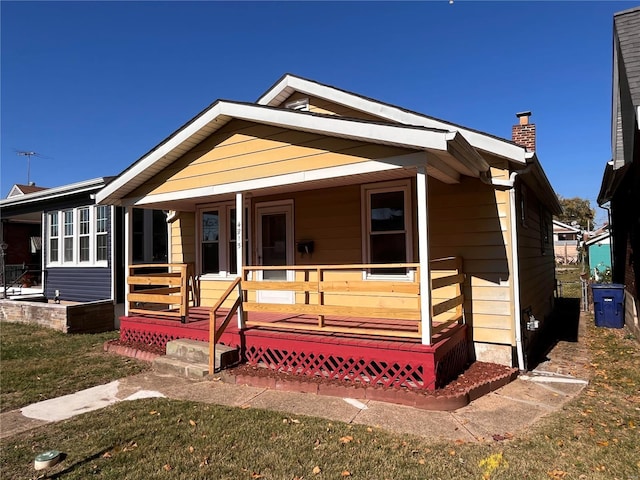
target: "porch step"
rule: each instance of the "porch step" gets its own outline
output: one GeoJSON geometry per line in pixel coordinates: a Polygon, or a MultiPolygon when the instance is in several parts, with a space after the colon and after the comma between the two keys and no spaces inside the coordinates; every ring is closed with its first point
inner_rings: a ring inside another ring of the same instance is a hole
{"type": "MultiPolygon", "coordinates": [[[[154,360],[154,367],[158,372],[195,378],[204,378],[208,373],[209,351],[209,343],[205,342],[188,339],[180,339],[167,342],[166,347],[166,355],[158,357],[154,360]]],[[[215,351],[215,360],[216,370],[223,369],[238,362],[239,356],[238,349],[219,344],[217,344],[215,351]]]]}

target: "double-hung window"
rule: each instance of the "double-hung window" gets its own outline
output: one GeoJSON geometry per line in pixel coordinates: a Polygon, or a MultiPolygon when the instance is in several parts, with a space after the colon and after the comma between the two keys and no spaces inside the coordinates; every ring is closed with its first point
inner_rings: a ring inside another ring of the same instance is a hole
{"type": "MultiPolygon", "coordinates": [[[[237,274],[237,242],[236,213],[235,204],[227,203],[204,206],[198,209],[199,239],[199,270],[202,275],[207,275],[225,277],[237,274]]],[[[248,244],[248,209],[245,208],[245,213],[243,226],[244,240],[245,264],[248,264],[249,253],[248,244]]]]}
{"type": "Polygon", "coordinates": [[[108,244],[107,239],[110,221],[110,206],[86,206],[47,213],[48,251],[47,260],[48,266],[106,266],[108,259],[108,244]]]}
{"type": "Polygon", "coordinates": [[[90,261],[91,254],[90,235],[90,228],[91,224],[90,219],[90,211],[89,207],[86,207],[78,209],[78,222],[79,260],[80,263],[85,263],[90,261]]]}
{"type": "MultiPolygon", "coordinates": [[[[363,200],[364,210],[363,214],[364,262],[371,264],[390,264],[412,262],[411,224],[410,185],[408,180],[407,181],[372,184],[363,187],[363,200]]],[[[407,275],[407,268],[397,267],[399,268],[370,268],[370,276],[387,275],[407,275]]]]}
{"type": "Polygon", "coordinates": [[[108,255],[107,237],[108,229],[108,206],[101,205],[96,207],[96,219],[95,223],[96,233],[96,261],[107,261],[108,255]]]}
{"type": "Polygon", "coordinates": [[[59,260],[59,247],[60,243],[59,232],[59,212],[48,213],[49,225],[49,252],[48,259],[50,263],[57,263],[59,260]]]}
{"type": "Polygon", "coordinates": [[[74,236],[74,214],[73,210],[67,210],[63,212],[64,229],[63,246],[63,263],[69,263],[74,262],[74,245],[75,241],[74,236]]]}

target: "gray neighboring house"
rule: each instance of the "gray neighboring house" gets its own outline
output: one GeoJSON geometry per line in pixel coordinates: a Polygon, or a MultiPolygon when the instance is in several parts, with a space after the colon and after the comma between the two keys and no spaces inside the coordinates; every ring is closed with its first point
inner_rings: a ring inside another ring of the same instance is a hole
{"type": "Polygon", "coordinates": [[[638,317],[640,309],[640,100],[640,6],[614,14],[613,22],[613,61],[612,124],[612,160],[607,163],[598,197],[598,204],[609,208],[612,246],[612,282],[625,285],[625,315],[626,323],[640,339],[640,327],[638,317]]]}
{"type": "MultiPolygon", "coordinates": [[[[37,253],[31,255],[31,262],[28,266],[30,274],[38,280],[35,291],[42,294],[44,301],[76,302],[83,303],[109,300],[115,307],[115,327],[125,296],[124,247],[124,217],[122,208],[109,205],[96,205],[95,194],[110,182],[114,177],[100,177],[94,179],[28,193],[15,194],[6,199],[0,200],[0,216],[2,223],[2,240],[6,247],[5,258],[10,259],[15,252],[23,252],[27,244],[32,244],[36,233],[40,234],[37,253]]],[[[166,215],[162,211],[134,209],[131,235],[132,255],[135,263],[166,263],[168,250],[166,215]]],[[[19,287],[14,293],[23,293],[19,287]]]]}

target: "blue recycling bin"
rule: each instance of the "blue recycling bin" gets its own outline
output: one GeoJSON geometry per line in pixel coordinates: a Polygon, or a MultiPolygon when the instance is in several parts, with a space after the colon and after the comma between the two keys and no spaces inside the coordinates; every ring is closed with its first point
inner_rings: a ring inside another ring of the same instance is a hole
{"type": "Polygon", "coordinates": [[[599,327],[620,328],[624,328],[624,290],[625,286],[621,284],[592,284],[591,286],[593,297],[595,317],[595,325],[599,327]]]}

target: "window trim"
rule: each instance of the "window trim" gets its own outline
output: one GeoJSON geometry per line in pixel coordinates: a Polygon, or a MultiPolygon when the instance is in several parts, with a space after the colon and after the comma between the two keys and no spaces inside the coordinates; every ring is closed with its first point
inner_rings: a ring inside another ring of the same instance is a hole
{"type": "MultiPolygon", "coordinates": [[[[109,267],[108,257],[104,260],[97,260],[96,243],[96,235],[109,235],[109,214],[107,214],[107,231],[97,234],[96,218],[98,205],[83,205],[75,207],[46,212],[46,227],[47,239],[46,268],[61,268],[78,267],[82,268],[93,267],[109,267]],[[89,260],[80,261],[80,241],[82,237],[89,237],[89,260]],[[80,223],[81,211],[88,210],[89,214],[88,222],[89,234],[81,234],[80,223]],[[58,239],[58,258],[54,262],[51,258],[51,239],[58,239]],[[71,239],[73,251],[71,260],[65,260],[65,239],[71,239]],[[57,220],[57,236],[52,235],[52,217],[57,220]],[[72,233],[67,235],[66,230],[67,225],[71,225],[72,233]],[[69,212],[72,223],[67,223],[67,212],[69,212]]],[[[111,207],[106,206],[108,212],[111,207]]],[[[113,216],[113,210],[110,215],[113,216]]]]}
{"type": "MultiPolygon", "coordinates": [[[[406,258],[405,263],[413,263],[413,219],[412,196],[412,187],[410,179],[404,179],[393,181],[365,184],[361,185],[361,218],[362,240],[362,260],[364,264],[371,264],[370,240],[371,232],[371,194],[402,191],[404,195],[405,210],[404,221],[405,244],[406,258]]],[[[368,271],[363,271],[363,280],[388,280],[392,279],[405,280],[412,280],[414,276],[411,270],[408,269],[406,274],[373,274],[368,271]]],[[[393,231],[397,233],[402,231],[393,231]]]]}
{"type": "MultiPolygon", "coordinates": [[[[227,280],[235,278],[239,273],[231,273],[229,264],[230,258],[229,251],[231,240],[231,234],[229,225],[231,213],[237,207],[234,200],[225,201],[196,205],[196,275],[203,280],[227,280]],[[202,217],[204,213],[213,210],[218,210],[219,224],[218,240],[219,250],[218,252],[220,269],[218,273],[202,273],[202,244],[203,240],[202,217]]],[[[251,218],[249,201],[243,201],[244,207],[247,210],[246,221],[243,225],[243,229],[245,233],[246,247],[245,258],[250,251],[251,245],[250,226],[251,218]]]]}

